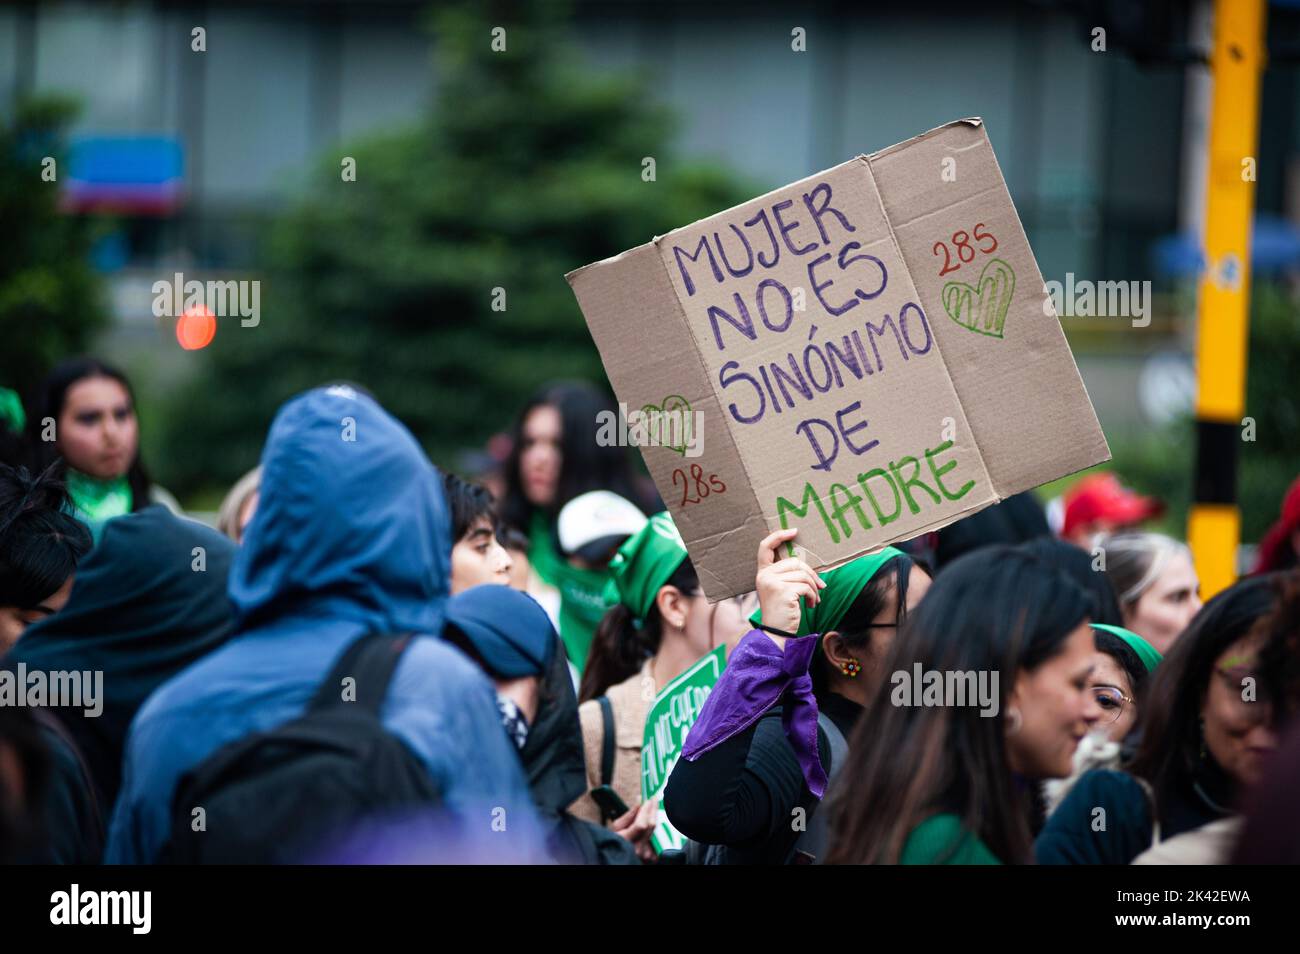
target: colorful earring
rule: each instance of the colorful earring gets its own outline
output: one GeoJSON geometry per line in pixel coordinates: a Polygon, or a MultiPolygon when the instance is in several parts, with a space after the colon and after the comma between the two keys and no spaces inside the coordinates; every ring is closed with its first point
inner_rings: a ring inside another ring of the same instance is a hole
{"type": "Polygon", "coordinates": [[[861,671],[862,667],[856,659],[850,658],[849,660],[841,664],[840,668],[843,674],[851,678],[855,678],[861,671]]]}

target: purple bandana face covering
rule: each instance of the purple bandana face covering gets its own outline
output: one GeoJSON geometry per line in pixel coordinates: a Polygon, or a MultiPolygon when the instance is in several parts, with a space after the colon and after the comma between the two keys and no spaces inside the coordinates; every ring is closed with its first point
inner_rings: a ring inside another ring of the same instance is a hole
{"type": "Polygon", "coordinates": [[[818,799],[824,795],[827,778],[820,761],[817,742],[817,706],[813,695],[809,664],[820,636],[815,634],[786,640],[784,653],[768,635],[758,630],[751,630],[740,642],[729,658],[722,676],[707,699],[684,744],[682,756],[691,761],[752,725],[779,701],[783,704],[782,723],[810,790],[818,799]]]}

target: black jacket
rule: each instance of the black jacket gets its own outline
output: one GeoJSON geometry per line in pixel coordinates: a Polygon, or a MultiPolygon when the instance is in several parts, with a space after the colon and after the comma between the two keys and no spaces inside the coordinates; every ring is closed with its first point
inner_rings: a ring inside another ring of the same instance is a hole
{"type": "MultiPolygon", "coordinates": [[[[1123,771],[1096,770],[1083,774],[1049,818],[1035,841],[1035,854],[1039,864],[1093,864],[1126,865],[1152,845],[1154,826],[1151,803],[1145,789],[1133,776],[1123,771]]],[[[1232,783],[1216,764],[1206,760],[1183,784],[1176,788],[1159,826],[1162,841],[1225,817],[1229,812],[1222,810],[1232,802],[1232,783]]]]}
{"type": "Polygon", "coordinates": [[[39,829],[35,839],[16,861],[21,864],[49,864],[94,865],[100,862],[104,848],[106,820],[86,763],[58,719],[47,710],[37,709],[36,715],[50,760],[50,772],[42,801],[39,829]]]}
{"type": "MultiPolygon", "coordinates": [[[[699,756],[695,761],[677,760],[664,792],[664,807],[672,824],[685,836],[702,844],[727,846],[722,856],[728,864],[785,864],[802,830],[794,824],[797,809],[802,808],[805,823],[817,809],[818,800],[806,785],[799,763],[781,725],[779,705],[747,729],[699,756]]],[[[848,738],[863,708],[838,694],[827,693],[818,707],[848,738]]],[[[829,746],[822,732],[818,731],[819,751],[823,766],[829,766],[829,746]]]]}
{"type": "Polygon", "coordinates": [[[228,640],[234,618],[225,586],[236,548],[230,540],[202,524],[175,516],[162,506],[153,507],[106,522],[101,542],[79,564],[69,601],[61,611],[31,626],[3,660],[3,667],[13,669],[22,661],[29,671],[102,671],[102,713],[88,718],[80,708],[52,708],[87,764],[102,811],[107,816],[119,791],[124,745],[132,718],[155,688],[228,640]]]}
{"type": "Polygon", "coordinates": [[[583,739],[576,698],[564,650],[558,639],[550,666],[541,681],[539,706],[520,756],[553,860],[566,864],[640,864],[635,849],[627,840],[605,828],[574,817],[566,809],[587,790],[583,739]]]}
{"type": "Polygon", "coordinates": [[[40,843],[21,860],[38,863],[97,863],[102,855],[106,823],[119,790],[125,741],[132,719],[153,690],[229,638],[233,618],[225,586],[235,547],[227,538],[200,524],[177,517],[159,505],[107,522],[101,541],[79,565],[70,598],[63,610],[29,627],[0,664],[15,672],[20,661],[30,671],[102,672],[102,712],[91,718],[83,708],[51,707],[43,711],[43,736],[52,758],[50,781],[42,811],[45,830],[40,843]]]}

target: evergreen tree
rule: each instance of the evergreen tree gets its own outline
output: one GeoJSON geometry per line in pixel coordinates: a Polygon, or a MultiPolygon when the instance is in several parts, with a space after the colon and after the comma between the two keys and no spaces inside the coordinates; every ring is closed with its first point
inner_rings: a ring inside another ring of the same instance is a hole
{"type": "Polygon", "coordinates": [[[361,382],[418,435],[436,461],[451,462],[453,454],[508,426],[525,397],[541,383],[560,377],[606,380],[596,351],[564,274],[746,199],[754,190],[713,168],[681,164],[669,151],[673,122],[643,77],[597,75],[582,65],[554,4],[511,5],[513,19],[495,19],[460,5],[432,16],[437,93],[429,115],[412,128],[375,136],[323,156],[307,190],[275,226],[266,256],[259,326],[244,329],[235,318],[221,320],[205,373],[170,407],[165,456],[150,460],[163,482],[179,490],[221,486],[255,462],[272,413],[287,396],[333,378],[361,382]],[[655,160],[654,181],[643,174],[647,157],[655,160]],[[348,181],[346,157],[355,160],[355,181],[348,181]]]}

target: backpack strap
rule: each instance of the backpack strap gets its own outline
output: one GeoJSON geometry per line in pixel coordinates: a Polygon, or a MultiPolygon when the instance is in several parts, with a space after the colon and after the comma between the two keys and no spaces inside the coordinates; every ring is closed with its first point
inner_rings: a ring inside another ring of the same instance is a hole
{"type": "Polygon", "coordinates": [[[843,764],[848,754],[848,745],[847,740],[836,724],[824,713],[824,712],[818,711],[818,725],[825,735],[829,744],[831,764],[827,769],[828,785],[843,764]]]}
{"type": "MultiPolygon", "coordinates": [[[[789,863],[796,864],[815,864],[825,853],[829,839],[829,814],[825,809],[825,797],[810,813],[806,828],[795,841],[789,863]]],[[[819,710],[817,718],[820,733],[825,736],[829,747],[830,765],[826,766],[827,784],[826,795],[830,793],[832,784],[848,757],[848,746],[846,738],[835,723],[823,712],[819,710]]]]}
{"type": "Polygon", "coordinates": [[[615,754],[615,725],[611,701],[606,694],[597,699],[601,710],[603,727],[600,784],[610,785],[613,777],[615,754]]]}
{"type": "Polygon", "coordinates": [[[318,711],[345,704],[343,697],[343,679],[354,678],[355,703],[378,715],[394,671],[411,638],[409,634],[368,634],[353,642],[341,655],[320,685],[307,711],[318,711]]]}

